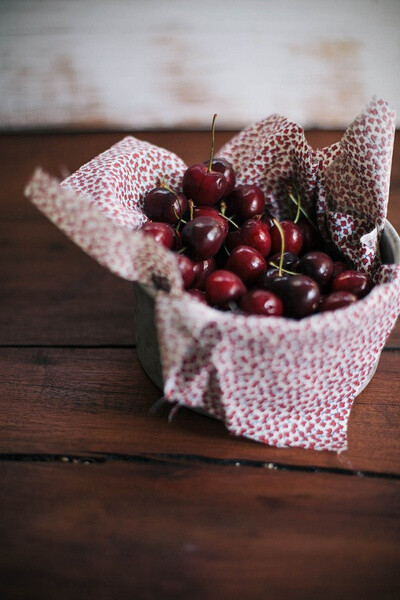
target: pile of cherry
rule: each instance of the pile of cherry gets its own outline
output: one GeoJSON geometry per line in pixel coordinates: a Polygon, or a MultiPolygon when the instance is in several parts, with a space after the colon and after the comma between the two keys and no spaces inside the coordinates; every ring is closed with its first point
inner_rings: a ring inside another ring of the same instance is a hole
{"type": "Polygon", "coordinates": [[[276,221],[266,209],[264,193],[257,185],[235,185],[235,174],[231,165],[225,159],[213,157],[214,132],[214,116],[210,160],[190,166],[184,174],[182,182],[183,193],[173,191],[164,183],[148,192],[144,199],[144,212],[150,220],[142,228],[143,233],[153,236],[157,242],[178,253],[178,263],[186,290],[200,300],[220,309],[270,316],[284,316],[298,319],[319,311],[331,311],[348,305],[367,294],[373,285],[366,274],[352,269],[342,261],[330,257],[314,223],[302,206],[300,195],[295,186],[288,188],[288,202],[292,202],[295,214],[293,220],[276,221]]]}

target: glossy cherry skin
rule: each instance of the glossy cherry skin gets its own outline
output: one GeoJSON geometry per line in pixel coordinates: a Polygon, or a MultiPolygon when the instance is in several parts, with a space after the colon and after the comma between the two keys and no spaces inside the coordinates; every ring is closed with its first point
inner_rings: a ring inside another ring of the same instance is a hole
{"type": "MultiPolygon", "coordinates": [[[[284,252],[283,257],[283,268],[293,272],[296,272],[299,262],[299,257],[291,252],[284,252]]],[[[281,252],[277,252],[269,257],[268,261],[267,266],[277,268],[279,267],[280,257],[281,252]],[[276,265],[276,267],[273,266],[276,265]]]]}
{"type": "Polygon", "coordinates": [[[366,295],[370,290],[373,284],[367,274],[354,270],[345,270],[333,279],[331,285],[332,291],[346,291],[355,295],[360,298],[366,295]]]}
{"type": "Polygon", "coordinates": [[[242,226],[240,230],[240,234],[244,244],[252,247],[259,251],[264,257],[269,255],[271,248],[271,238],[269,232],[269,226],[261,221],[254,219],[248,219],[242,226]]]}
{"type": "Polygon", "coordinates": [[[327,284],[331,278],[333,271],[333,260],[326,254],[319,251],[311,251],[303,256],[300,260],[298,267],[298,270],[302,273],[315,280],[318,284],[322,286],[327,284]]]}
{"type": "Polygon", "coordinates": [[[178,266],[180,270],[183,282],[185,289],[190,288],[194,281],[195,277],[194,263],[190,258],[180,253],[177,258],[178,262],[178,266]]]}
{"type": "Polygon", "coordinates": [[[266,262],[264,258],[256,249],[245,245],[234,248],[234,249],[226,261],[225,268],[235,273],[246,283],[253,284],[266,269],[266,262]]]}
{"type": "Polygon", "coordinates": [[[321,299],[320,306],[320,311],[322,312],[335,310],[349,305],[350,304],[357,301],[357,297],[353,294],[349,292],[343,291],[337,291],[329,294],[321,299]]]}
{"type": "Polygon", "coordinates": [[[246,291],[246,287],[241,279],[236,274],[226,270],[216,270],[207,277],[205,286],[207,299],[210,305],[226,306],[230,302],[237,301],[246,291]]]}
{"type": "Polygon", "coordinates": [[[308,221],[304,219],[300,219],[297,224],[301,231],[303,237],[302,252],[307,253],[315,249],[320,243],[321,239],[319,234],[314,228],[308,221]]]}
{"type": "Polygon", "coordinates": [[[168,249],[172,249],[175,242],[175,230],[170,224],[162,222],[156,222],[148,221],[140,230],[145,234],[150,236],[154,238],[156,242],[160,243],[168,249]]]}
{"type": "Polygon", "coordinates": [[[235,230],[233,231],[228,233],[228,234],[225,240],[225,244],[229,252],[233,252],[231,251],[236,247],[244,244],[243,240],[241,236],[240,230],[235,230]]]}
{"type": "MultiPolygon", "coordinates": [[[[226,159],[215,157],[217,158],[213,158],[211,167],[212,171],[220,173],[224,176],[226,183],[226,188],[223,196],[230,194],[234,187],[236,179],[234,170],[230,163],[226,159]]],[[[204,165],[208,167],[209,161],[204,161],[204,165]]]]}
{"type": "Polygon", "coordinates": [[[194,208],[194,218],[202,216],[209,216],[214,218],[220,225],[223,231],[225,236],[228,234],[229,228],[229,224],[227,220],[221,215],[217,209],[210,206],[199,206],[194,208]]]}
{"type": "Polygon", "coordinates": [[[346,270],[348,269],[343,261],[334,261],[333,264],[333,270],[331,278],[333,279],[346,270]]]}
{"type": "Polygon", "coordinates": [[[288,275],[287,277],[276,277],[272,291],[282,300],[284,308],[284,316],[300,319],[313,313],[318,309],[320,298],[320,292],[319,287],[315,281],[304,275],[296,275],[292,276],[288,275]]]}
{"type": "Polygon", "coordinates": [[[257,283],[258,287],[264,290],[273,291],[276,284],[278,280],[287,279],[290,275],[283,273],[279,276],[279,270],[273,267],[270,268],[258,278],[257,283]]]}
{"type": "Polygon", "coordinates": [[[249,219],[262,214],[265,208],[265,198],[261,189],[255,185],[239,185],[232,192],[227,199],[227,204],[230,214],[234,214],[239,218],[244,220],[249,219]]]}
{"type": "Polygon", "coordinates": [[[207,301],[205,292],[199,289],[195,288],[190,288],[192,289],[187,290],[188,293],[199,301],[203,303],[204,304],[208,304],[207,301]]]}
{"type": "Polygon", "coordinates": [[[184,245],[188,250],[189,254],[196,260],[205,260],[213,257],[217,253],[225,238],[224,233],[219,222],[212,217],[203,216],[194,219],[185,224],[182,230],[182,240],[184,245]]]}
{"type": "Polygon", "coordinates": [[[280,316],[283,312],[283,305],[281,300],[271,292],[263,290],[253,290],[245,293],[239,300],[239,307],[244,311],[248,313],[269,316],[280,316]]]}
{"type": "MultiPolygon", "coordinates": [[[[279,223],[283,231],[284,239],[284,250],[292,253],[296,255],[300,254],[302,247],[303,239],[303,235],[298,225],[296,225],[293,221],[283,220],[279,223]]],[[[271,253],[281,252],[282,243],[280,233],[277,227],[275,225],[270,229],[271,243],[271,253]]]]}
{"type": "Polygon", "coordinates": [[[261,221],[267,225],[268,225],[269,229],[274,226],[273,218],[270,212],[266,209],[265,208],[261,218],[261,221]]]}
{"type": "Polygon", "coordinates": [[[144,211],[147,217],[154,221],[166,222],[172,224],[176,224],[179,220],[183,216],[187,209],[187,198],[182,194],[176,194],[162,187],[156,187],[149,191],[144,198],[144,211]]]}
{"type": "Polygon", "coordinates": [[[183,190],[186,197],[192,199],[196,204],[211,206],[213,205],[224,196],[227,184],[223,174],[216,171],[212,171],[208,172],[208,167],[204,164],[200,163],[189,166],[183,177],[182,184],[183,190]]]}
{"type": "Polygon", "coordinates": [[[207,278],[212,272],[216,270],[216,262],[213,257],[203,261],[194,261],[193,264],[194,274],[193,287],[203,290],[205,286],[205,282],[207,278]]]}

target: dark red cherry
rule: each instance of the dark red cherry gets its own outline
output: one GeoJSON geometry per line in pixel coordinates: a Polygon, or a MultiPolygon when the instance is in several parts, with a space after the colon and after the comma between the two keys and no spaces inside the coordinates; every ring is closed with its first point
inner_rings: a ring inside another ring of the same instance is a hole
{"type": "Polygon", "coordinates": [[[183,216],[187,209],[187,202],[186,197],[182,194],[175,193],[163,186],[154,188],[147,193],[144,199],[144,211],[147,217],[154,221],[166,222],[172,224],[176,224],[179,220],[183,216]]]}
{"type": "MultiPolygon", "coordinates": [[[[285,244],[284,245],[284,250],[292,253],[298,255],[302,248],[303,236],[299,227],[292,221],[284,220],[279,223],[283,231],[285,244]]],[[[280,233],[276,225],[275,225],[270,229],[271,243],[271,253],[281,252],[282,243],[280,233]]]]}
{"type": "Polygon", "coordinates": [[[233,191],[226,200],[229,212],[244,220],[252,218],[263,213],[265,208],[265,198],[261,189],[255,185],[239,185],[233,191]]]}
{"type": "Polygon", "coordinates": [[[140,230],[146,235],[148,235],[154,238],[156,242],[160,243],[166,247],[166,248],[171,249],[175,242],[175,230],[170,224],[162,222],[156,222],[148,221],[140,230]]]}
{"type": "Polygon", "coordinates": [[[302,252],[307,253],[316,248],[320,244],[321,240],[319,233],[315,229],[310,223],[310,222],[304,219],[300,219],[297,224],[301,231],[303,237],[302,252]]]}
{"type": "Polygon", "coordinates": [[[282,300],[284,308],[284,316],[295,318],[303,318],[313,313],[318,309],[320,298],[320,291],[316,282],[304,275],[289,275],[286,277],[277,277],[274,283],[272,291],[282,300]]]}
{"type": "Polygon", "coordinates": [[[215,204],[224,196],[226,188],[226,181],[222,173],[207,170],[207,166],[201,163],[190,166],[183,175],[182,186],[186,197],[201,205],[211,206],[215,204]]]}
{"type": "Polygon", "coordinates": [[[356,301],[357,301],[357,297],[353,294],[349,292],[343,291],[337,291],[329,294],[321,299],[320,306],[320,311],[322,312],[335,310],[347,306],[356,301]]]}
{"type": "MultiPolygon", "coordinates": [[[[299,257],[291,252],[284,252],[283,257],[283,269],[285,269],[294,272],[296,271],[299,263],[299,257]]],[[[267,266],[277,268],[279,267],[281,253],[277,252],[269,257],[268,261],[267,266]]]]}
{"type": "Polygon", "coordinates": [[[281,275],[279,275],[279,270],[274,267],[270,268],[258,278],[257,282],[257,286],[264,290],[274,291],[274,287],[278,280],[286,279],[290,276],[284,273],[281,275]]]}
{"type": "Polygon", "coordinates": [[[360,298],[366,295],[370,290],[372,286],[372,283],[368,275],[362,272],[354,270],[345,270],[333,279],[331,285],[332,291],[346,291],[355,295],[360,298]]]}
{"type": "Polygon", "coordinates": [[[198,206],[194,208],[194,218],[202,216],[209,216],[214,218],[221,226],[225,236],[228,234],[229,228],[229,224],[227,220],[221,215],[217,209],[210,206],[198,206]]]}
{"type": "Polygon", "coordinates": [[[212,217],[203,216],[194,219],[185,224],[182,230],[182,240],[184,245],[188,250],[189,254],[196,260],[205,260],[214,256],[218,251],[224,241],[225,237],[220,224],[217,220],[212,217]]]}
{"type": "Polygon", "coordinates": [[[207,300],[211,305],[226,306],[229,302],[236,301],[246,292],[246,288],[242,280],[234,273],[224,270],[217,270],[212,273],[208,277],[205,284],[207,300]]]}
{"type": "Polygon", "coordinates": [[[192,288],[186,291],[195,298],[204,304],[208,304],[207,301],[205,292],[195,288],[192,288]]]}
{"type": "Polygon", "coordinates": [[[226,261],[225,268],[235,273],[246,283],[252,284],[257,280],[262,273],[266,271],[266,263],[264,258],[256,249],[245,245],[234,248],[234,249],[226,261]]]}
{"type": "Polygon", "coordinates": [[[311,251],[303,256],[300,260],[298,267],[298,270],[302,273],[315,280],[318,284],[322,286],[328,283],[331,278],[333,270],[333,260],[326,254],[319,251],[311,251]]]}
{"type": "Polygon", "coordinates": [[[239,306],[243,311],[254,314],[269,316],[280,316],[283,312],[283,305],[281,300],[271,292],[263,290],[253,290],[245,293],[239,300],[239,306]]]}
{"type": "Polygon", "coordinates": [[[241,236],[240,230],[234,230],[228,234],[225,240],[225,244],[229,252],[230,252],[236,247],[244,244],[243,240],[241,236]]]}
{"type": "Polygon", "coordinates": [[[243,240],[243,243],[256,249],[265,257],[269,255],[271,247],[271,240],[269,232],[269,226],[261,221],[254,219],[248,219],[242,226],[240,230],[240,234],[243,240]]]}
{"type": "Polygon", "coordinates": [[[175,251],[180,251],[183,247],[181,233],[178,231],[174,229],[174,241],[173,248],[171,248],[175,251]]]}
{"type": "Polygon", "coordinates": [[[193,284],[195,277],[194,263],[190,258],[182,254],[178,254],[178,266],[180,270],[185,289],[188,288],[193,284]]]}
{"type": "MultiPolygon", "coordinates": [[[[231,193],[235,185],[235,173],[232,167],[229,162],[225,159],[216,157],[217,158],[213,158],[211,165],[211,170],[220,173],[224,176],[226,183],[226,188],[224,194],[225,196],[231,193]]],[[[209,161],[204,161],[203,165],[204,164],[208,166],[209,161]]]]}
{"type": "Polygon", "coordinates": [[[193,287],[203,290],[205,285],[206,278],[216,269],[216,262],[214,258],[212,258],[202,261],[193,261],[194,276],[193,287]]]}
{"type": "Polygon", "coordinates": [[[334,261],[333,264],[333,270],[331,278],[333,279],[335,278],[344,271],[348,269],[343,261],[334,261]]]}
{"type": "Polygon", "coordinates": [[[265,209],[262,215],[261,220],[261,221],[267,225],[268,225],[269,229],[274,226],[273,218],[270,212],[266,209],[265,209]]]}

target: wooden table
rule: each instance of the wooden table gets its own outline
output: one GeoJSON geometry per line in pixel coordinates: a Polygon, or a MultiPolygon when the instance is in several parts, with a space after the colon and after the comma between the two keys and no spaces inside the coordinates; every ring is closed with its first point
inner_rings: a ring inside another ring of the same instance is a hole
{"type": "MultiPolygon", "coordinates": [[[[400,327],[393,332],[384,351],[375,378],[355,402],[349,424],[349,450],[342,454],[274,448],[230,436],[220,423],[182,408],[170,424],[165,413],[148,414],[161,393],[143,373],[134,348],[132,285],[113,276],[80,251],[23,198],[23,187],[37,163],[58,176],[75,169],[122,137],[121,133],[93,134],[4,135],[0,140],[2,182],[0,224],[1,265],[0,358],[1,445],[0,464],[0,599],[138,598],[143,599],[263,598],[281,599],[398,598],[400,593],[400,352],[400,327]]],[[[207,155],[208,133],[152,133],[139,136],[175,151],[190,163],[207,155]]],[[[400,144],[395,149],[389,218],[400,231],[400,144]]],[[[339,139],[340,132],[309,132],[311,145],[321,147],[339,139]]],[[[223,143],[231,134],[219,133],[217,143],[223,143]]]]}

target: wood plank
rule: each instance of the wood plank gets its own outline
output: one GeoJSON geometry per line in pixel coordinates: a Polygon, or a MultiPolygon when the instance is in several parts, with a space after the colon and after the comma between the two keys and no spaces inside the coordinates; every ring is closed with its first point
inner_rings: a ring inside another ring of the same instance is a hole
{"type": "Polygon", "coordinates": [[[83,465],[2,463],[0,467],[0,499],[2,543],[0,549],[0,568],[3,598],[45,599],[94,598],[101,600],[116,598],[142,598],[185,599],[266,598],[308,600],[322,595],[327,600],[340,598],[394,600],[400,592],[400,573],[398,567],[400,544],[399,482],[324,474],[272,471],[265,469],[185,465],[172,463],[83,465]]]}
{"type": "Polygon", "coordinates": [[[154,415],[148,412],[161,394],[144,373],[133,349],[100,349],[2,348],[0,352],[0,398],[2,419],[0,441],[0,453],[90,454],[98,452],[128,454],[172,454],[195,455],[223,459],[246,460],[349,470],[400,473],[400,439],[398,434],[400,383],[398,372],[400,353],[384,351],[375,378],[356,400],[351,414],[348,433],[349,449],[340,455],[334,453],[295,449],[277,449],[241,438],[233,438],[219,421],[205,417],[184,408],[177,413],[172,423],[167,421],[170,404],[154,415]]]}

